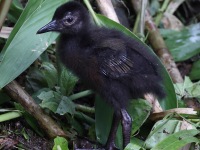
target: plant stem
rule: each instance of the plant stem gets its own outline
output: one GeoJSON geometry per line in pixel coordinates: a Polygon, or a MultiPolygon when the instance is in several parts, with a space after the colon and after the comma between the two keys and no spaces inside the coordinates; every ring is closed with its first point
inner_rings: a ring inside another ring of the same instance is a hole
{"type": "Polygon", "coordinates": [[[101,23],[97,17],[96,14],[92,8],[92,7],[89,1],[87,0],[83,0],[89,11],[93,17],[93,18],[95,22],[98,26],[101,26],[101,23]]]}
{"type": "Polygon", "coordinates": [[[158,25],[159,24],[161,19],[162,19],[164,11],[167,9],[168,5],[171,0],[165,0],[160,10],[159,11],[158,15],[156,16],[155,23],[157,27],[158,25]]]}
{"type": "Polygon", "coordinates": [[[18,111],[13,111],[11,112],[5,113],[0,115],[0,122],[8,121],[9,120],[17,118],[23,115],[18,111]]]}
{"type": "Polygon", "coordinates": [[[74,94],[70,96],[69,95],[69,99],[73,100],[87,96],[93,94],[93,91],[89,90],[85,90],[87,91],[84,91],[74,94]]]}
{"type": "Polygon", "coordinates": [[[76,109],[85,113],[90,113],[94,114],[95,113],[95,109],[91,107],[86,106],[78,104],[76,105],[76,109]]]}

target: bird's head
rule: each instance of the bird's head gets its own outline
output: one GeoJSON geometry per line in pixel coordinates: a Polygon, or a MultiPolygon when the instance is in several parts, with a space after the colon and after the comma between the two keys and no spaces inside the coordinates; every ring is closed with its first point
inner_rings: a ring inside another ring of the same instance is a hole
{"type": "Polygon", "coordinates": [[[88,25],[90,22],[90,17],[88,12],[86,8],[79,3],[77,2],[73,2],[73,1],[64,4],[57,8],[54,14],[52,21],[51,21],[36,32],[39,34],[52,31],[59,32],[65,34],[76,34],[87,29],[88,25]]]}

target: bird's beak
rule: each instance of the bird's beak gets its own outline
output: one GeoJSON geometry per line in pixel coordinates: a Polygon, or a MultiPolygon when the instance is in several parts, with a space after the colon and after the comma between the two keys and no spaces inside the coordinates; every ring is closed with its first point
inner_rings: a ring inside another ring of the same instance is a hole
{"type": "Polygon", "coordinates": [[[57,24],[56,20],[53,20],[41,28],[37,31],[37,34],[39,34],[51,31],[58,31],[56,30],[58,25],[57,24]]]}

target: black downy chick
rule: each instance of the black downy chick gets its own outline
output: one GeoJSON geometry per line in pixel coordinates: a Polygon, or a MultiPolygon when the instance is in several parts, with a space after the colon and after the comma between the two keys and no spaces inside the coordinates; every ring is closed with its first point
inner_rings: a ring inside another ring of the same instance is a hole
{"type": "Polygon", "coordinates": [[[60,38],[57,47],[57,51],[63,64],[72,71],[85,83],[92,89],[100,94],[103,99],[114,108],[114,112],[111,130],[106,144],[105,149],[111,150],[116,149],[114,141],[119,123],[122,122],[123,138],[123,148],[130,142],[130,137],[132,120],[126,110],[129,99],[143,98],[145,93],[151,93],[159,98],[163,98],[165,94],[161,85],[162,79],[159,73],[159,63],[156,57],[149,53],[145,46],[135,40],[116,30],[103,27],[99,27],[91,23],[91,18],[86,8],[77,2],[69,2],[57,8],[53,17],[52,21],[40,29],[36,34],[39,34],[51,31],[60,32],[60,38]]]}

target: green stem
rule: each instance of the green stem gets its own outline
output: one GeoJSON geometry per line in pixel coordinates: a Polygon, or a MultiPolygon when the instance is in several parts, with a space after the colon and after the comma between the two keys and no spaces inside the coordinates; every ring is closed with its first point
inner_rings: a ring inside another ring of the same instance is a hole
{"type": "Polygon", "coordinates": [[[76,109],[85,113],[90,113],[94,114],[95,113],[95,109],[91,107],[86,106],[78,104],[76,105],[76,109]]]}
{"type": "Polygon", "coordinates": [[[80,112],[76,112],[78,113],[75,113],[75,116],[76,118],[81,120],[91,125],[95,123],[95,120],[92,118],[80,112]]]}
{"type": "Polygon", "coordinates": [[[136,21],[135,24],[133,31],[140,39],[140,40],[144,42],[145,37],[144,33],[145,19],[145,13],[147,6],[148,1],[146,0],[142,0],[141,3],[141,10],[137,15],[136,21]]]}
{"type": "Polygon", "coordinates": [[[160,10],[159,11],[158,15],[156,16],[155,23],[157,27],[158,25],[159,24],[161,19],[162,19],[164,11],[167,9],[168,5],[171,0],[165,0],[160,10]]]}
{"type": "Polygon", "coordinates": [[[101,26],[101,23],[97,17],[96,14],[92,8],[91,4],[90,4],[89,0],[83,0],[88,9],[92,16],[95,22],[98,26],[101,26]]]}
{"type": "Polygon", "coordinates": [[[74,94],[70,96],[69,95],[69,99],[73,100],[87,96],[93,94],[93,91],[89,90],[85,90],[87,91],[84,91],[74,94]]]}
{"type": "Polygon", "coordinates": [[[23,115],[21,113],[17,111],[14,111],[12,112],[5,113],[0,115],[0,122],[2,122],[6,121],[17,118],[23,115]]]}

